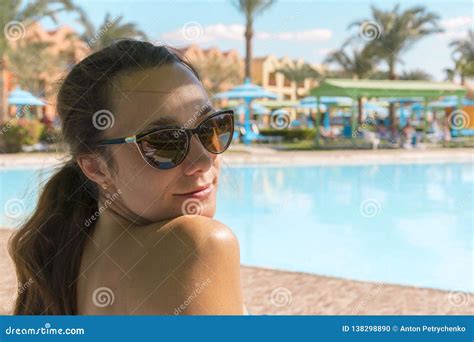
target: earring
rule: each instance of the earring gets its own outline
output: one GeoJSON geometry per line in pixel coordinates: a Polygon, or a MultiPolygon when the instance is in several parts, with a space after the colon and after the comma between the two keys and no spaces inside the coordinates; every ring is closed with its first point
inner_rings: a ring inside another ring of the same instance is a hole
{"type": "Polygon", "coordinates": [[[108,189],[108,185],[105,183],[104,183],[101,185],[104,190],[107,190],[108,189]]]}

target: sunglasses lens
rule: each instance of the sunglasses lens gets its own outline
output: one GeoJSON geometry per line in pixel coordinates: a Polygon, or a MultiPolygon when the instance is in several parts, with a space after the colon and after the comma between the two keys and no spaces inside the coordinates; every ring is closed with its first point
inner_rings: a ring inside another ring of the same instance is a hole
{"type": "Polygon", "coordinates": [[[187,148],[187,138],[184,132],[175,129],[171,129],[149,134],[139,141],[139,146],[146,160],[153,166],[163,170],[173,168],[184,159],[187,148]]]}
{"type": "Polygon", "coordinates": [[[233,113],[225,113],[220,115],[215,116],[203,122],[200,127],[199,134],[199,138],[203,145],[209,152],[218,154],[223,152],[227,149],[231,142],[234,128],[233,117],[233,113]]]}

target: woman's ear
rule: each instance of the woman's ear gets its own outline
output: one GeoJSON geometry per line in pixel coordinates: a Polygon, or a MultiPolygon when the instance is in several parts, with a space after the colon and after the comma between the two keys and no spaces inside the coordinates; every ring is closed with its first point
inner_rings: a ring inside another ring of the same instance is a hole
{"type": "Polygon", "coordinates": [[[104,160],[98,155],[85,155],[77,157],[77,163],[85,175],[91,180],[99,185],[99,186],[112,184],[112,180],[110,172],[104,160]]]}

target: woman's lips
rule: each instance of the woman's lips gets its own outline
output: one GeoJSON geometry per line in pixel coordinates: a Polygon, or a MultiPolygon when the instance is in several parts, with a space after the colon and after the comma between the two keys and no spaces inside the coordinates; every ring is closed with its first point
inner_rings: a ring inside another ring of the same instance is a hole
{"type": "Polygon", "coordinates": [[[187,193],[181,194],[176,194],[174,195],[183,198],[189,198],[204,199],[208,197],[213,191],[214,190],[214,186],[213,184],[209,184],[209,185],[197,188],[196,190],[187,193]]]}

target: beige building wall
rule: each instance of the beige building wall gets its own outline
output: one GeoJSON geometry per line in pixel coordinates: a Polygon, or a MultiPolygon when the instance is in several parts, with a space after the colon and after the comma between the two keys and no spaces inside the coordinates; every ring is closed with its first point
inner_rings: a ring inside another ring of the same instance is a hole
{"type": "MultiPolygon", "coordinates": [[[[204,60],[218,60],[227,65],[238,65],[237,69],[239,70],[238,78],[243,79],[244,71],[244,63],[242,58],[236,50],[222,51],[216,47],[212,47],[207,49],[201,49],[197,44],[193,44],[186,47],[181,50],[190,62],[199,65],[200,62],[204,60]]],[[[229,81],[223,81],[219,87],[219,91],[225,91],[237,85],[235,82],[229,81]]],[[[202,77],[204,85],[207,86],[209,81],[206,77],[206,75],[199,75],[202,77]]]]}
{"type": "MultiPolygon", "coordinates": [[[[262,86],[266,89],[276,93],[280,95],[282,100],[296,100],[295,93],[295,87],[297,90],[298,98],[303,97],[308,95],[310,89],[318,85],[316,80],[306,79],[303,84],[296,85],[296,82],[291,82],[285,78],[283,74],[276,71],[287,66],[301,65],[305,63],[304,59],[293,60],[287,57],[278,58],[272,55],[256,58],[252,62],[252,78],[253,82],[262,86]]],[[[321,65],[315,64],[310,64],[313,68],[321,73],[324,73],[324,69],[321,65]]]]}
{"type": "MultiPolygon", "coordinates": [[[[65,75],[75,63],[86,57],[91,52],[87,44],[80,39],[72,28],[65,26],[60,27],[54,30],[46,31],[40,23],[36,22],[25,27],[25,33],[21,40],[10,42],[12,49],[18,48],[22,44],[29,42],[42,42],[50,44],[47,51],[53,56],[63,55],[70,63],[62,67],[58,66],[40,74],[39,77],[44,83],[44,93],[50,95],[43,98],[47,103],[42,113],[52,120],[55,114],[54,102],[57,84],[61,77],[65,75]]],[[[2,96],[7,100],[9,92],[15,89],[18,83],[14,74],[8,70],[8,59],[6,62],[3,74],[4,80],[4,87],[2,96]]],[[[15,109],[11,108],[4,118],[5,122],[15,115],[15,109]]],[[[34,63],[34,55],[31,62],[34,63]]]]}

